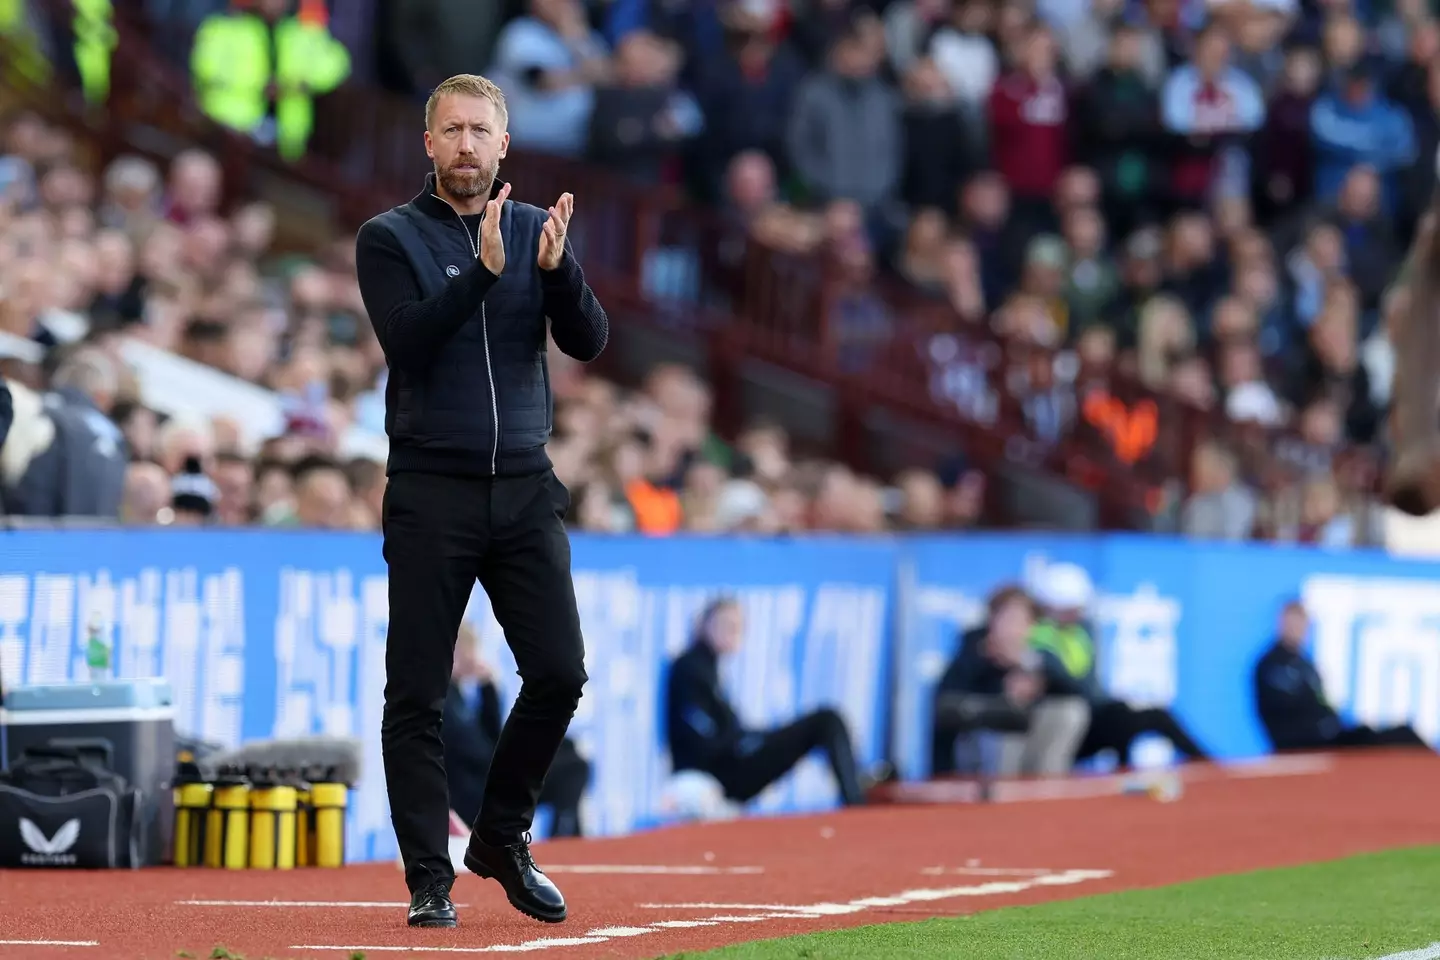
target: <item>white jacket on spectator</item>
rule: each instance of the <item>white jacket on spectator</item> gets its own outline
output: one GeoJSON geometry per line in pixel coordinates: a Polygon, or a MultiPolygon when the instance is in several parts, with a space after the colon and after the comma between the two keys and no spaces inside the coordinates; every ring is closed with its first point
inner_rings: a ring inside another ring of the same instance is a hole
{"type": "MultiPolygon", "coordinates": [[[[9,491],[16,488],[34,460],[52,445],[56,432],[54,424],[45,411],[42,396],[17,382],[7,381],[12,397],[14,417],[10,430],[0,451],[0,491],[9,491]]],[[[3,493],[0,493],[0,508],[3,508],[3,493]]]]}

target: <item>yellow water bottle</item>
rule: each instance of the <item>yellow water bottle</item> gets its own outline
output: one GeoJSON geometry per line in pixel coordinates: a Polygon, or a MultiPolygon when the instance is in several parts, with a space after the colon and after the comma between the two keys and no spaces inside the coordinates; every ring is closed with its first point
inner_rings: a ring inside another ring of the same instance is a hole
{"type": "Polygon", "coordinates": [[[245,776],[233,768],[225,768],[214,783],[211,807],[208,814],[204,846],[206,867],[230,869],[245,869],[248,862],[250,807],[249,799],[250,783],[245,776]]]}
{"type": "Polygon", "coordinates": [[[296,839],[297,789],[292,785],[284,783],[273,770],[259,775],[253,783],[250,795],[251,818],[250,823],[250,848],[249,865],[251,869],[293,869],[295,865],[296,839]]]}
{"type": "Polygon", "coordinates": [[[295,863],[298,868],[314,866],[314,831],[312,798],[310,778],[304,774],[297,774],[296,779],[297,801],[295,855],[295,863]]]}
{"type": "Polygon", "coordinates": [[[174,818],[173,863],[176,867],[196,867],[204,863],[206,830],[215,785],[201,780],[198,768],[188,762],[181,765],[173,791],[174,818]]]}
{"type": "Polygon", "coordinates": [[[311,785],[311,804],[313,808],[313,821],[312,839],[314,855],[310,862],[315,866],[328,868],[341,867],[345,862],[345,821],[349,787],[336,779],[335,770],[325,772],[324,779],[316,779],[311,785]]]}

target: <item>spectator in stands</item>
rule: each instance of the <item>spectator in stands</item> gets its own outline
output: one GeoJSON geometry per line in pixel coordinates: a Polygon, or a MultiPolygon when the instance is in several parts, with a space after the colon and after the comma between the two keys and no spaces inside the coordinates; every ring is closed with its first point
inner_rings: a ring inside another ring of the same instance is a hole
{"type": "Polygon", "coordinates": [[[1321,202],[1333,202],[1352,169],[1361,164],[1371,167],[1384,181],[1380,206],[1387,212],[1395,211],[1402,185],[1399,173],[1416,158],[1413,124],[1408,114],[1376,89],[1368,67],[1357,65],[1338,78],[1334,89],[1322,93],[1311,110],[1311,127],[1316,154],[1315,195],[1321,202]]]}
{"type": "Polygon", "coordinates": [[[1321,63],[1317,52],[1312,47],[1297,45],[1287,51],[1279,87],[1267,105],[1265,125],[1257,139],[1252,157],[1255,182],[1258,186],[1258,213],[1268,218],[1285,215],[1310,198],[1313,179],[1313,155],[1310,125],[1311,109],[1321,82],[1321,63]]]}
{"type": "Polygon", "coordinates": [[[212,520],[219,497],[219,491],[204,469],[199,458],[191,457],[186,460],[182,470],[171,480],[172,495],[169,510],[169,524],[176,526],[207,526],[212,520]]]}
{"type": "Polygon", "coordinates": [[[497,37],[493,71],[505,94],[509,113],[508,128],[517,149],[578,157],[584,153],[595,99],[595,87],[611,78],[613,71],[610,53],[602,36],[591,28],[580,0],[528,0],[528,15],[509,22],[497,37]]]}
{"type": "Polygon", "coordinates": [[[693,96],[675,86],[681,63],[679,49],[645,30],[629,32],[616,48],[613,81],[597,88],[589,127],[588,158],[597,164],[643,183],[675,182],[680,178],[677,163],[685,147],[703,130],[703,116],[693,96]]]}
{"type": "MultiPolygon", "coordinates": [[[[1244,137],[1262,127],[1266,107],[1259,87],[1252,78],[1230,62],[1232,44],[1222,24],[1211,22],[1196,39],[1193,62],[1184,64],[1172,71],[1161,93],[1162,123],[1171,135],[1172,170],[1170,188],[1174,196],[1187,204],[1203,205],[1216,178],[1226,172],[1221,166],[1244,137]]],[[[1226,189],[1235,189],[1233,182],[1226,189]]]]}
{"type": "Polygon", "coordinates": [[[985,745],[991,736],[998,738],[998,756],[990,772],[1005,776],[1027,775],[1062,776],[1069,772],[1089,721],[1089,709],[1083,697],[1069,693],[1069,681],[1054,660],[1028,647],[1027,638],[1034,627],[1037,609],[1032,598],[1019,587],[1007,586],[997,590],[988,598],[986,622],[960,636],[957,650],[935,690],[931,774],[938,776],[957,771],[957,745],[985,745]]]}
{"type": "Polygon", "coordinates": [[[1109,40],[1108,60],[1091,78],[1080,95],[1075,128],[1083,148],[1082,157],[1098,171],[1103,185],[1104,209],[1110,227],[1120,236],[1152,214],[1164,194],[1163,166],[1159,161],[1163,140],[1157,91],[1159,76],[1150,72],[1156,64],[1152,58],[1163,53],[1155,37],[1132,25],[1119,22],[1109,40]]]}
{"type": "MultiPolygon", "coordinates": [[[[805,64],[793,47],[782,39],[777,28],[783,5],[773,0],[742,0],[718,5],[721,42],[699,44],[693,69],[695,91],[705,117],[706,128],[697,152],[699,159],[695,176],[705,197],[721,197],[725,169],[734,158],[747,151],[762,151],[779,169],[788,170],[787,136],[793,99],[805,72],[805,64]]],[[[704,16],[704,8],[697,8],[697,17],[704,16]]]]}
{"type": "Polygon", "coordinates": [[[1208,754],[1165,707],[1138,708],[1108,693],[1100,683],[1095,637],[1089,622],[1095,603],[1094,586],[1084,568],[1072,563],[1058,563],[1047,566],[1032,589],[1043,613],[1027,639],[1032,648],[1053,659],[1050,672],[1053,690],[1064,690],[1067,677],[1069,691],[1084,698],[1090,707],[1089,722],[1075,759],[1088,759],[1111,750],[1122,767],[1130,767],[1135,740],[1149,733],[1165,737],[1183,757],[1189,760],[1210,760],[1208,754]]]}
{"type": "Polygon", "coordinates": [[[1254,532],[1257,513],[1256,495],[1239,480],[1235,454],[1215,442],[1205,442],[1196,448],[1192,457],[1191,493],[1183,507],[1180,526],[1185,535],[1196,538],[1238,541],[1248,540],[1254,532]]]}
{"type": "Polygon", "coordinates": [[[1313,750],[1348,747],[1395,746],[1426,747],[1425,741],[1409,725],[1376,729],[1366,725],[1347,726],[1327,700],[1320,674],[1304,651],[1310,624],[1302,601],[1292,600],[1282,606],[1276,640],[1257,661],[1253,673],[1253,687],[1257,712],[1273,748],[1277,751],[1313,750]]]}
{"type": "Polygon", "coordinates": [[[1049,29],[1041,25],[1029,28],[1020,46],[1016,68],[1002,77],[992,91],[989,102],[991,150],[995,165],[1006,181],[1012,198],[1012,214],[1032,232],[1047,231],[1058,228],[1050,203],[1063,170],[1070,163],[1070,93],[1058,73],[1056,43],[1049,29]]]}
{"type": "Polygon", "coordinates": [[[170,475],[157,463],[145,461],[134,461],[127,468],[125,491],[120,513],[120,521],[127,526],[150,526],[161,523],[162,514],[169,506],[173,495],[170,486],[170,475]]]}
{"type": "Polygon", "coordinates": [[[666,684],[665,727],[673,772],[696,770],[716,778],[730,800],[746,804],[817,748],[825,753],[845,806],[864,803],[865,799],[846,723],[834,709],[822,708],[775,730],[759,731],[747,730],[722,689],[719,670],[720,659],[738,650],[744,631],[741,607],[735,599],[723,598],[711,602],[698,617],[694,638],[687,649],[670,664],[666,684]]]}
{"type": "Polygon", "coordinates": [[[856,19],[833,38],[825,69],[810,74],[797,91],[788,132],[789,158],[811,199],[823,203],[839,199],[855,201],[870,215],[877,214],[898,195],[901,184],[903,147],[900,100],[878,71],[884,50],[873,20],[856,19]]]}
{"type": "Polygon", "coordinates": [[[293,161],[304,156],[314,125],[314,95],[332,92],[346,79],[352,66],[348,49],[328,33],[328,11],[323,0],[300,0],[299,11],[291,13],[289,0],[236,0],[229,12],[210,15],[199,25],[190,59],[195,95],[204,114],[216,123],[252,136],[261,144],[275,144],[281,156],[293,161]]]}
{"type": "MultiPolygon", "coordinates": [[[[472,625],[463,622],[458,634],[451,679],[443,708],[442,731],[446,776],[451,808],[466,824],[473,823],[479,812],[484,793],[484,785],[501,731],[501,705],[494,670],[481,654],[479,637],[472,625]]],[[[540,794],[539,805],[552,808],[551,837],[582,837],[581,800],[590,778],[590,765],[577,751],[573,742],[567,737],[549,770],[540,794]]]]}
{"type": "MultiPolygon", "coordinates": [[[[123,494],[125,473],[129,455],[122,433],[108,417],[120,390],[119,375],[111,358],[97,348],[80,348],[63,360],[51,379],[52,390],[46,397],[46,412],[57,429],[56,441],[40,459],[45,461],[53,455],[61,465],[55,472],[64,479],[55,515],[118,517],[123,494]]],[[[37,464],[37,469],[50,469],[37,464]]]]}

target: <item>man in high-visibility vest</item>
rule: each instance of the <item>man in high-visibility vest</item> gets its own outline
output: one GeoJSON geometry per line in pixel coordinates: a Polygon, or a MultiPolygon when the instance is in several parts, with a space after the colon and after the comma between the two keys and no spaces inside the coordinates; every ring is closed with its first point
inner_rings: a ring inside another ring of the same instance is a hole
{"type": "Polygon", "coordinates": [[[41,33],[25,0],[0,0],[0,40],[5,45],[0,53],[0,85],[13,88],[42,87],[51,81],[52,69],[43,47],[41,33]]]}
{"type": "Polygon", "coordinates": [[[86,101],[93,106],[103,105],[107,101],[110,90],[112,56],[118,44],[118,37],[113,20],[114,12],[111,0],[73,0],[74,14],[72,19],[73,41],[72,52],[86,101]]]}
{"type": "Polygon", "coordinates": [[[191,54],[192,80],[201,110],[215,122],[267,141],[272,133],[279,153],[290,162],[303,156],[314,126],[313,96],[335,90],[350,73],[350,56],[344,45],[330,36],[324,0],[302,0],[297,14],[288,14],[289,0],[233,0],[231,11],[206,18],[199,27],[191,54]]]}
{"type": "Polygon", "coordinates": [[[1086,569],[1071,563],[1056,563],[1047,567],[1032,588],[1044,612],[1029,634],[1030,647],[1057,660],[1077,692],[1090,703],[1090,726],[1075,756],[1077,760],[1088,759],[1107,749],[1115,751],[1118,763],[1125,768],[1131,765],[1131,749],[1136,739],[1146,733],[1155,733],[1167,738],[1178,752],[1190,760],[1208,760],[1209,756],[1165,707],[1137,708],[1108,694],[1098,678],[1095,640],[1085,621],[1094,602],[1094,588],[1086,569]]]}

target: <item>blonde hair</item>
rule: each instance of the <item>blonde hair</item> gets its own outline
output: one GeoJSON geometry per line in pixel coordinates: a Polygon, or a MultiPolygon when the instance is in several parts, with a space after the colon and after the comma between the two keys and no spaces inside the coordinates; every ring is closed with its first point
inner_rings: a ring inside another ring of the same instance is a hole
{"type": "Polygon", "coordinates": [[[425,114],[426,129],[429,129],[433,121],[435,108],[441,98],[450,94],[488,99],[493,104],[503,129],[508,121],[508,112],[503,92],[495,83],[483,76],[470,74],[460,74],[448,78],[435,87],[426,103],[425,114]]]}

